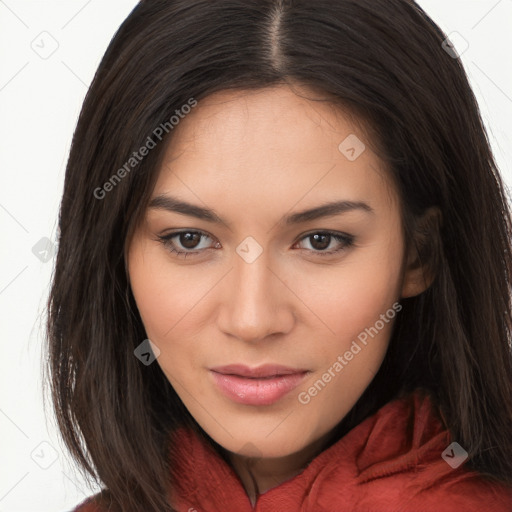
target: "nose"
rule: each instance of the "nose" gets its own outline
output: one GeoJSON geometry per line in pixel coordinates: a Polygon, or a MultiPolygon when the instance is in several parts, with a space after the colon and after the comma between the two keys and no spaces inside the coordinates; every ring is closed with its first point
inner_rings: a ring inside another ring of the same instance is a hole
{"type": "Polygon", "coordinates": [[[224,281],[218,323],[220,330],[225,334],[245,342],[252,343],[264,340],[274,335],[285,334],[292,330],[295,320],[294,310],[297,300],[285,283],[281,272],[270,267],[267,253],[265,251],[254,261],[249,263],[236,256],[234,260],[233,268],[224,281]]]}

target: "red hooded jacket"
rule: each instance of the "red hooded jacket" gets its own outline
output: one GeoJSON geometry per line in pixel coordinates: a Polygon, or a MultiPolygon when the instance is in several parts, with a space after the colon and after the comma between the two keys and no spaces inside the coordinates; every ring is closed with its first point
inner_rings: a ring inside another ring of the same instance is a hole
{"type": "MultiPolygon", "coordinates": [[[[176,433],[179,441],[175,443],[177,465],[172,473],[177,477],[176,501],[172,504],[178,512],[418,512],[512,512],[512,488],[491,482],[465,467],[463,446],[452,444],[449,432],[444,428],[429,397],[418,390],[404,398],[391,401],[313,459],[301,473],[260,495],[253,509],[242,483],[235,472],[211,447],[192,432],[184,429],[176,433]]],[[[75,512],[103,512],[91,498],[75,509],[75,512]]]]}

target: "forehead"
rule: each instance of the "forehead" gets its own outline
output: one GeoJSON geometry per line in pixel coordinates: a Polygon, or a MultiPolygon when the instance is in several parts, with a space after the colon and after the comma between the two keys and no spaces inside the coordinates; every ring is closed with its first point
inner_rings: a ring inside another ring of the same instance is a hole
{"type": "MultiPolygon", "coordinates": [[[[267,145],[269,153],[276,149],[311,150],[311,145],[300,144],[303,140],[313,135],[325,137],[328,132],[336,139],[344,133],[357,133],[363,139],[360,128],[355,126],[354,118],[348,118],[347,113],[320,94],[305,88],[296,90],[284,85],[280,85],[263,89],[224,91],[217,92],[200,101],[197,107],[182,119],[173,132],[168,149],[168,153],[175,153],[188,148],[193,144],[197,147],[216,141],[223,145],[223,151],[233,152],[243,147],[244,151],[250,153],[250,143],[267,145]],[[303,132],[303,136],[299,137],[299,131],[303,132]]],[[[329,147],[329,140],[317,149],[324,150],[329,147]]],[[[312,140],[316,145],[319,140],[312,140]]]]}
{"type": "Polygon", "coordinates": [[[159,174],[153,195],[179,192],[205,202],[221,199],[242,207],[253,203],[262,206],[270,203],[291,207],[300,200],[304,206],[320,194],[322,201],[342,199],[357,200],[356,196],[371,197],[375,200],[384,193],[389,198],[392,191],[383,164],[370,149],[371,144],[353,117],[312,91],[302,89],[299,96],[287,86],[278,86],[267,89],[218,92],[200,101],[194,110],[185,116],[173,130],[159,174]],[[325,100],[313,101],[311,97],[325,100]]]}

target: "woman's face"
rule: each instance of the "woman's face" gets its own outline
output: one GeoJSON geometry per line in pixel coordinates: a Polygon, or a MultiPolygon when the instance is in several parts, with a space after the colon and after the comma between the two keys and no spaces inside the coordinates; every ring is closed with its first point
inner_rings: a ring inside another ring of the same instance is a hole
{"type": "Polygon", "coordinates": [[[208,435],[227,450],[244,454],[256,448],[261,457],[282,457],[305,449],[330,431],[347,414],[376,374],[385,354],[396,314],[401,307],[396,301],[415,292],[404,263],[404,244],[397,196],[381,164],[365,142],[362,133],[328,103],[308,101],[294,94],[287,86],[259,90],[217,93],[202,101],[175,127],[153,194],[154,201],[129,245],[128,262],[132,289],[149,339],[160,349],[157,362],[187,408],[208,435]],[[321,206],[336,202],[343,203],[323,212],[321,206]],[[179,202],[194,206],[172,208],[179,202]]]}

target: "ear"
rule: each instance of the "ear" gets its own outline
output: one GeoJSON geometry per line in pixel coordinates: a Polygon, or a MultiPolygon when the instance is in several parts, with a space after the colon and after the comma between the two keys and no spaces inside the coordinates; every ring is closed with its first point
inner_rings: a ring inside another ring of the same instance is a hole
{"type": "Polygon", "coordinates": [[[405,265],[401,296],[403,298],[412,297],[420,294],[430,287],[436,276],[440,259],[441,245],[440,229],[442,224],[442,215],[440,209],[434,206],[427,209],[416,222],[412,238],[410,241],[405,265]]]}

